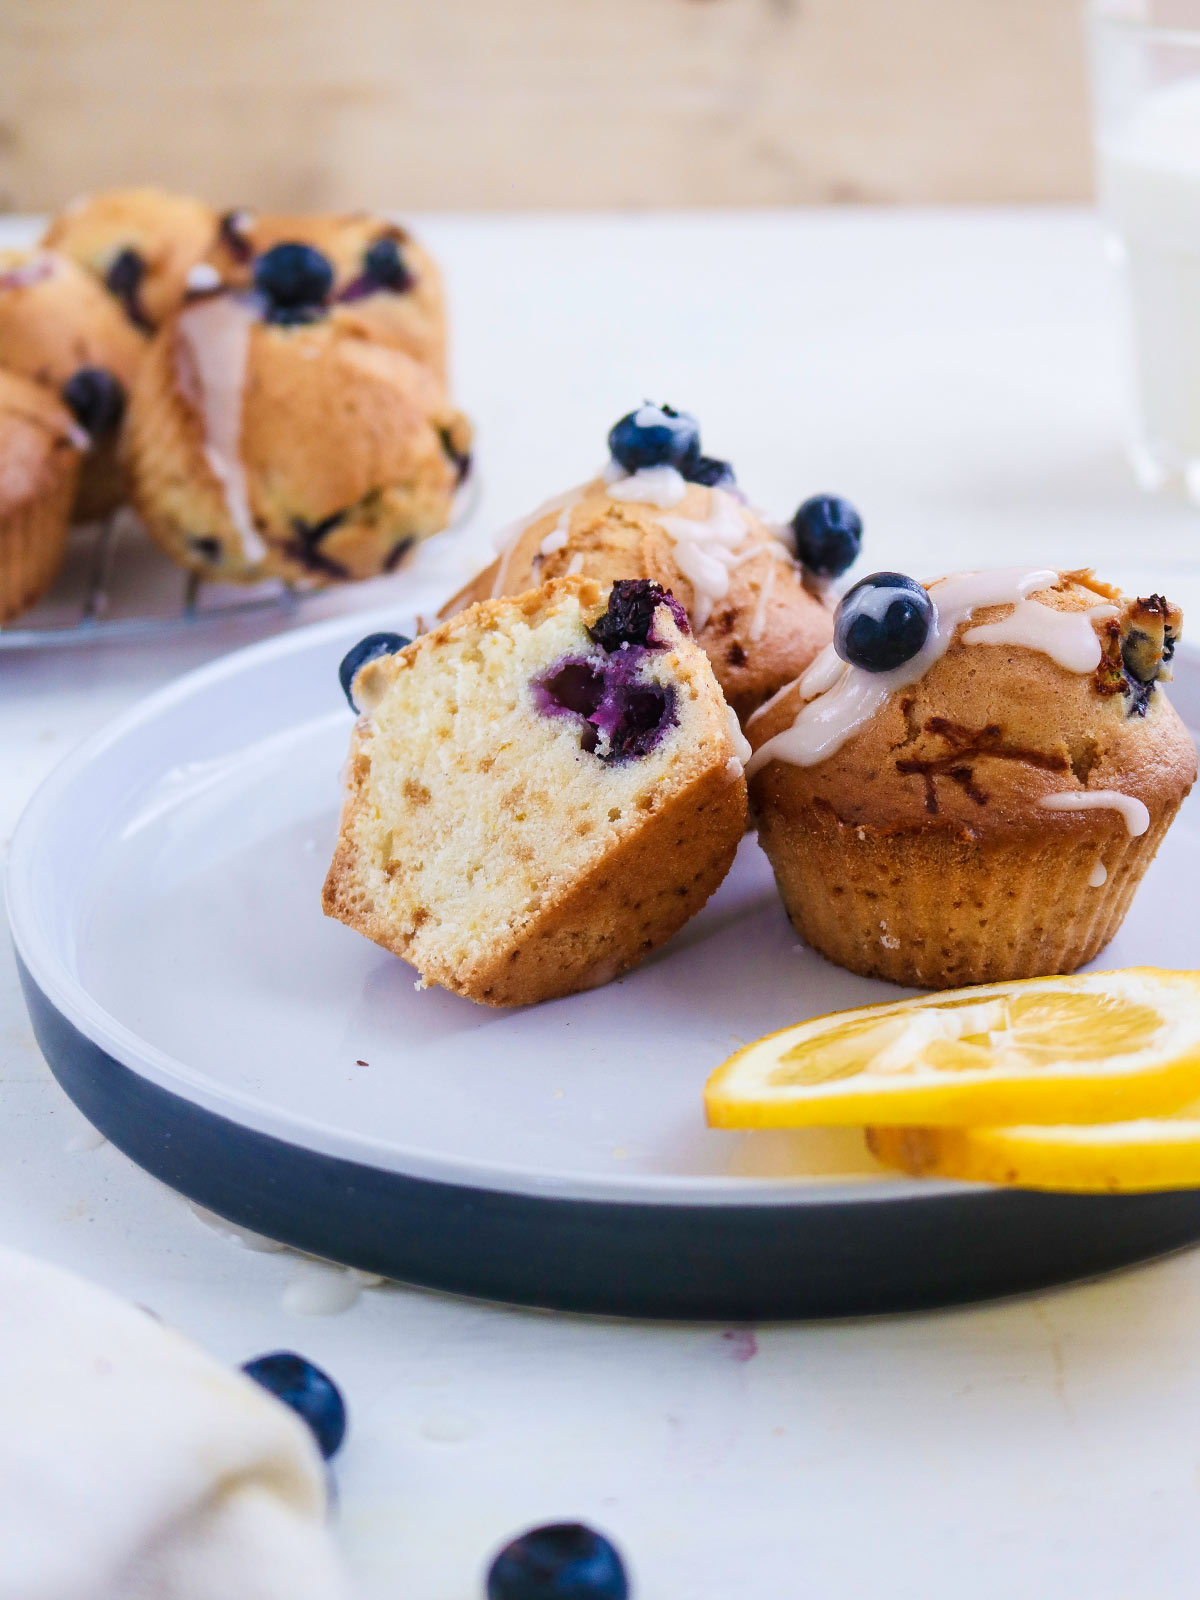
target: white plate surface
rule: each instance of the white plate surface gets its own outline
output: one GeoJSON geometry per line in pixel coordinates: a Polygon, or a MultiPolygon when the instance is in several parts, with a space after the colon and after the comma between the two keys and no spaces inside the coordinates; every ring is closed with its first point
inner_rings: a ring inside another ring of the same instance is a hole
{"type": "MultiPolygon", "coordinates": [[[[807,1016],[902,993],[840,970],[799,944],[783,913],[766,860],[748,836],[731,875],[701,915],[637,971],[600,990],[517,1012],[496,1012],[438,990],[415,991],[413,969],[322,915],[318,898],[336,830],[342,764],[352,721],[335,679],[341,654],[364,633],[404,623],[392,611],[329,622],[248,649],[179,681],[87,743],[50,778],[25,815],[11,851],[8,901],[17,946],[45,994],[84,1034],[127,1065],[196,1104],[304,1147],[409,1174],[504,1190],[582,1198],[749,1203],[895,1198],[932,1190],[879,1169],[854,1130],[742,1134],[707,1129],[700,1097],[707,1074],[739,1043],[807,1016]]],[[[1200,966],[1200,942],[1191,908],[1200,871],[1200,821],[1193,801],[1183,808],[1119,935],[1095,965],[1200,966]]],[[[1173,697],[1192,728],[1200,724],[1200,655],[1181,651],[1173,697]]]]}

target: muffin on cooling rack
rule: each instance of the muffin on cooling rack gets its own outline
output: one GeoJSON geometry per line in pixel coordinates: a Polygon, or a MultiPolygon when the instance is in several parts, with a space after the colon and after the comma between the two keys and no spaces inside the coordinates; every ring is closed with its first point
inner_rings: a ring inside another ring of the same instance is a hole
{"type": "Polygon", "coordinates": [[[22,376],[0,369],[0,626],[36,603],[53,584],[65,556],[71,507],[87,440],[66,410],[47,389],[22,376]]]}
{"type": "MultiPolygon", "coordinates": [[[[796,553],[796,532],[768,526],[747,504],[727,463],[701,455],[699,431],[694,418],[648,403],[616,424],[609,436],[611,460],[598,478],[549,502],[500,536],[499,558],[446,606],[443,616],[482,598],[519,594],[549,579],[579,573],[607,586],[618,578],[645,578],[671,590],[686,608],[698,643],[706,650],[727,701],[743,718],[802,670],[832,635],[832,614],[806,579],[796,553]]],[[[847,503],[821,497],[827,507],[836,505],[845,525],[841,542],[829,537],[823,546],[823,577],[842,572],[857,553],[859,525],[847,503]]]]}
{"type": "Polygon", "coordinates": [[[208,578],[245,583],[275,576],[313,586],[393,571],[417,542],[446,527],[471,442],[467,419],[448,405],[437,375],[399,349],[349,334],[327,312],[333,268],[312,246],[281,244],[257,261],[253,292],[219,291],[194,299],[159,333],[145,359],[131,401],[127,436],[133,500],[153,538],[182,565],[208,578]]]}
{"type": "Polygon", "coordinates": [[[74,513],[76,520],[88,520],[109,514],[125,499],[126,487],[117,447],[126,400],[146,344],[95,280],[67,257],[41,249],[32,251],[0,251],[0,367],[33,379],[56,393],[70,409],[92,442],[79,476],[74,513]]]}
{"type": "Polygon", "coordinates": [[[937,989],[1074,971],[1110,941],[1196,774],[1196,748],[1162,688],[1182,622],[1179,609],[1158,595],[1129,600],[1087,571],[1019,570],[957,574],[923,585],[898,573],[875,573],[850,589],[839,606],[834,641],[801,678],[748,723],[752,807],[788,913],[801,936],[830,959],[860,974],[937,989]]]}
{"type": "Polygon", "coordinates": [[[618,583],[608,591],[590,580],[568,578],[515,598],[477,604],[413,643],[388,635],[367,638],[343,663],[343,681],[360,716],[352,736],[341,831],[324,890],[324,910],[413,964],[423,981],[494,1006],[525,1005],[597,986],[643,960],[699,910],[729,870],[745,824],[744,742],[678,603],[647,580],[618,583]]]}
{"type": "Polygon", "coordinates": [[[216,213],[200,200],[151,187],[109,190],[71,202],[50,223],[41,245],[70,257],[100,280],[122,309],[130,323],[145,335],[151,332],[182,304],[189,271],[211,246],[217,223],[216,213]]]}
{"type": "Polygon", "coordinates": [[[253,286],[257,263],[278,245],[304,243],[318,250],[333,269],[326,313],[338,328],[398,347],[446,379],[446,319],[441,274],[433,259],[407,229],[370,213],[295,215],[258,214],[241,208],[223,214],[212,246],[193,276],[193,283],[202,290],[218,284],[245,290],[253,286]]]}

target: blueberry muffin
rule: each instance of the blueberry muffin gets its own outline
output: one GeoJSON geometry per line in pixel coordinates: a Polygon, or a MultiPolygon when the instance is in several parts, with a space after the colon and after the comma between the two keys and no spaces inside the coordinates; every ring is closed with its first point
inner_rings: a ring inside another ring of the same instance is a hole
{"type": "Polygon", "coordinates": [[[1179,609],[1158,595],[1130,600],[1089,573],[1035,569],[958,574],[923,585],[899,573],[876,573],[847,592],[838,610],[834,641],[799,680],[748,722],[750,793],[758,829],[789,915],[802,937],[832,960],[864,975],[935,989],[1069,972],[1093,958],[1116,933],[1140,881],[1196,776],[1196,749],[1162,687],[1182,624],[1179,609]]]}
{"type": "Polygon", "coordinates": [[[71,507],[87,440],[68,412],[46,388],[25,377],[0,369],[0,626],[36,603],[51,588],[65,557],[71,507]]]}
{"type": "MultiPolygon", "coordinates": [[[[815,582],[797,559],[797,533],[768,526],[747,504],[727,463],[702,455],[695,420],[668,407],[645,405],[619,422],[609,434],[611,459],[599,477],[543,506],[501,536],[499,558],[446,606],[443,616],[483,598],[522,593],[547,580],[578,573],[607,586],[620,578],[646,578],[671,590],[686,608],[698,643],[705,648],[729,705],[743,718],[805,668],[832,633],[832,619],[815,582]]],[[[826,509],[823,541],[805,531],[805,548],[823,564],[822,580],[846,569],[857,553],[861,524],[845,502],[819,496],[826,509]]]]}
{"type": "Polygon", "coordinates": [[[40,249],[33,251],[0,251],[0,366],[44,384],[64,401],[92,441],[79,475],[74,518],[86,521],[112,512],[127,495],[118,446],[125,403],[144,350],[144,340],[129,324],[118,307],[88,273],[64,256],[40,249]]]}
{"type": "Polygon", "coordinates": [[[324,910],[412,964],[423,980],[491,1006],[526,1005],[597,986],[641,962],[698,911],[726,875],[744,828],[746,803],[741,755],[746,749],[703,652],[692,641],[682,607],[644,579],[602,587],[579,578],[556,581],[520,597],[476,604],[414,643],[383,635],[367,640],[344,662],[343,679],[360,714],[352,736],[340,836],[324,890],[324,910]]]}
{"type": "Polygon", "coordinates": [[[446,380],[446,320],[441,274],[432,257],[404,227],[365,212],[292,216],[233,210],[221,216],[215,241],[192,279],[202,291],[218,283],[241,290],[253,287],[262,259],[281,244],[297,242],[311,246],[323,255],[332,270],[326,313],[339,328],[400,348],[446,380]]]}
{"type": "Polygon", "coordinates": [[[134,503],[154,539],[181,564],[205,577],[244,583],[275,576],[313,586],[392,572],[419,541],[446,526],[470,441],[470,424],[447,404],[437,376],[401,350],[347,334],[325,313],[329,265],[310,247],[283,244],[276,249],[287,258],[278,273],[259,272],[260,293],[221,290],[192,301],[160,331],[146,356],[129,406],[128,451],[134,503]],[[267,281],[279,289],[277,298],[260,291],[267,281]]]}
{"type": "Polygon", "coordinates": [[[42,240],[43,247],[67,255],[97,278],[119,305],[130,324],[143,334],[149,334],[182,304],[189,272],[211,246],[217,224],[217,214],[202,201],[151,187],[107,191],[71,202],[53,219],[42,240]]]}

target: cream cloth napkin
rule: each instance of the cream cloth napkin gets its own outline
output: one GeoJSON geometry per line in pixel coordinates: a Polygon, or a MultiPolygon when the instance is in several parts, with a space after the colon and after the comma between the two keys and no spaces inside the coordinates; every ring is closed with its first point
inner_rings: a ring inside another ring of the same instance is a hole
{"type": "Polygon", "coordinates": [[[227,1369],[149,1315],[66,1272],[0,1247],[0,1600],[348,1600],[348,1591],[326,1527],[324,1472],[304,1423],[239,1373],[227,1369]]]}

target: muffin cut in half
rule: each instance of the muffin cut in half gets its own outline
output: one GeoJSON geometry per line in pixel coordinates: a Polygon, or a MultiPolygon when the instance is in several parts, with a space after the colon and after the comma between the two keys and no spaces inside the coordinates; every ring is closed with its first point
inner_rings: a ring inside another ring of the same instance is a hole
{"type": "Polygon", "coordinates": [[[845,597],[833,646],[749,723],[751,796],[759,833],[792,923],[810,945],[852,972],[937,989],[1070,972],[1096,956],[1118,930],[1132,896],[1196,776],[1196,748],[1161,687],[1181,628],[1181,612],[1159,595],[1129,600],[1088,571],[1014,570],[953,575],[922,586],[899,574],[876,574],[845,597]]]}
{"type": "Polygon", "coordinates": [[[399,652],[369,660],[353,677],[353,700],[362,714],[353,731],[340,836],[324,889],[324,910],[411,963],[423,980],[495,1007],[533,1003],[602,984],[641,961],[698,911],[727,874],[745,825],[746,795],[741,755],[748,753],[703,652],[691,639],[682,608],[658,586],[645,581],[614,584],[610,593],[588,579],[559,580],[520,597],[477,604],[399,652]]]}

